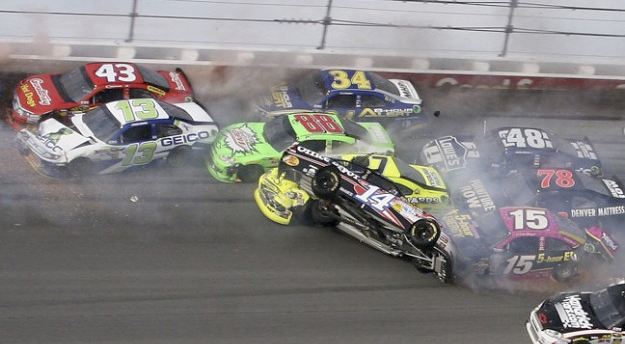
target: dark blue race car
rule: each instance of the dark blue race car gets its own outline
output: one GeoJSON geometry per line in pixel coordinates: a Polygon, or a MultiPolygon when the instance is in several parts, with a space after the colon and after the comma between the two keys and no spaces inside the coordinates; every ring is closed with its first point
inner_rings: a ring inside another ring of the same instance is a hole
{"type": "Polygon", "coordinates": [[[563,168],[577,170],[593,175],[602,175],[602,169],[601,164],[593,145],[588,138],[575,139],[569,138],[563,138],[548,130],[528,127],[501,127],[488,132],[482,137],[475,137],[466,135],[458,136],[445,136],[437,138],[427,143],[421,150],[420,164],[435,166],[444,175],[462,173],[470,171],[488,172],[492,175],[503,175],[521,168],[563,168]]]}
{"type": "Polygon", "coordinates": [[[414,86],[409,80],[394,79],[387,79],[375,73],[361,70],[335,69],[324,69],[308,73],[296,80],[285,81],[273,86],[268,92],[255,100],[253,106],[258,113],[265,118],[272,117],[298,110],[315,110],[327,112],[335,112],[341,116],[357,121],[373,121],[387,123],[398,121],[424,119],[422,112],[422,100],[414,86]]]}

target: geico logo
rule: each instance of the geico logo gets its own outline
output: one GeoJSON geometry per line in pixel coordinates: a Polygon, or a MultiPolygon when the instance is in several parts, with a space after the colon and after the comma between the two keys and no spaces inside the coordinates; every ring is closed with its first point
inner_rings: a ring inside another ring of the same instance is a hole
{"type": "Polygon", "coordinates": [[[42,142],[45,147],[55,152],[63,151],[62,150],[62,148],[57,145],[56,142],[45,137],[41,136],[37,136],[37,139],[41,142],[42,142]]]}
{"type": "Polygon", "coordinates": [[[186,143],[192,142],[200,140],[209,138],[210,134],[206,131],[202,131],[200,132],[174,136],[170,137],[166,137],[161,140],[161,146],[168,146],[186,143]]]}
{"type": "Polygon", "coordinates": [[[299,145],[297,147],[297,152],[300,153],[314,157],[328,163],[330,162],[330,159],[316,152],[299,145]]]}

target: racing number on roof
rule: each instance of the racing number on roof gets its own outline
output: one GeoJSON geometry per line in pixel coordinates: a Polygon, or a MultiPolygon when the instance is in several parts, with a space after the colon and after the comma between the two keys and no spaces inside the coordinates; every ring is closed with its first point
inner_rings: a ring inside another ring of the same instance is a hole
{"type": "Polygon", "coordinates": [[[328,72],[333,78],[333,81],[331,85],[333,89],[341,90],[350,88],[353,85],[357,86],[358,89],[371,89],[371,84],[369,80],[368,80],[364,71],[355,71],[351,78],[347,72],[343,70],[332,70],[328,72]]]}
{"type": "Polygon", "coordinates": [[[515,146],[521,148],[528,147],[538,149],[553,148],[553,145],[547,133],[536,129],[526,128],[513,128],[500,132],[500,137],[505,147],[515,146]]]}
{"type": "Polygon", "coordinates": [[[104,78],[109,82],[114,82],[118,81],[123,82],[134,82],[137,78],[135,73],[135,69],[132,65],[121,63],[116,64],[102,64],[94,73],[97,77],[104,78]]]}
{"type": "Polygon", "coordinates": [[[121,110],[123,114],[124,120],[128,122],[136,120],[145,120],[154,119],[158,117],[158,112],[155,107],[155,102],[150,99],[132,99],[130,100],[125,100],[121,101],[116,104],[115,109],[121,110]]]}
{"type": "Polygon", "coordinates": [[[335,121],[333,117],[325,114],[297,114],[293,116],[299,123],[303,125],[305,129],[311,133],[334,133],[338,134],[343,133],[342,127],[335,121]]]}
{"type": "Polygon", "coordinates": [[[546,211],[542,209],[517,209],[509,212],[509,215],[513,217],[513,230],[520,230],[528,228],[534,230],[543,230],[549,227],[549,222],[546,215],[546,211]]]}
{"type": "Polygon", "coordinates": [[[575,186],[575,180],[573,177],[573,173],[569,170],[538,169],[537,172],[537,176],[542,176],[543,178],[541,181],[541,188],[546,189],[550,188],[551,182],[555,176],[555,182],[558,187],[565,188],[569,188],[575,186]]]}

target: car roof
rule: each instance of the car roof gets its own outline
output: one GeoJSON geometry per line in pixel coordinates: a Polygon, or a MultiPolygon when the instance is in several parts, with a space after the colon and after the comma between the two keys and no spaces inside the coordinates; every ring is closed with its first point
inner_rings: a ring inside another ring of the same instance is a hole
{"type": "Polygon", "coordinates": [[[106,85],[127,85],[131,84],[138,85],[151,85],[168,91],[170,88],[169,84],[166,78],[157,71],[132,63],[119,63],[97,62],[85,64],[81,68],[84,73],[85,72],[95,87],[102,87],[106,85]],[[110,81],[105,78],[99,77],[95,74],[102,66],[107,64],[112,65],[126,65],[133,68],[133,74],[137,77],[135,80],[128,82],[121,81],[120,78],[115,78],[115,81],[110,81]]]}
{"type": "Polygon", "coordinates": [[[122,100],[110,102],[104,105],[107,109],[122,126],[128,124],[150,120],[160,120],[169,119],[170,115],[167,110],[172,105],[150,98],[137,98],[139,99],[122,100]],[[149,112],[149,117],[140,117],[146,109],[136,104],[142,104],[144,103],[149,104],[156,111],[152,112],[149,112]]]}
{"type": "Polygon", "coordinates": [[[291,113],[284,116],[293,130],[298,140],[306,138],[323,137],[352,137],[345,127],[344,122],[340,119],[338,115],[330,113],[306,112],[299,112],[295,113],[291,113]],[[320,121],[312,120],[310,128],[305,121],[300,120],[304,118],[323,118],[330,121],[330,123],[339,125],[340,127],[333,131],[324,130],[320,121]]]}

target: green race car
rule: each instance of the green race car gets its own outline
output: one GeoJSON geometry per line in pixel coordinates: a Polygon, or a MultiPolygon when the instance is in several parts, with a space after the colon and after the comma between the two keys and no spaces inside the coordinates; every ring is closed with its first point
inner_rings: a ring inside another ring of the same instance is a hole
{"type": "Polygon", "coordinates": [[[309,149],[328,155],[340,155],[350,153],[377,153],[390,155],[394,153],[394,145],[389,135],[381,124],[373,122],[369,123],[357,123],[350,120],[342,119],[333,114],[313,112],[297,112],[280,116],[268,122],[246,122],[229,125],[220,132],[213,144],[210,155],[207,160],[206,165],[211,175],[221,182],[256,182],[264,172],[276,166],[284,150],[297,141],[309,149]]]}

